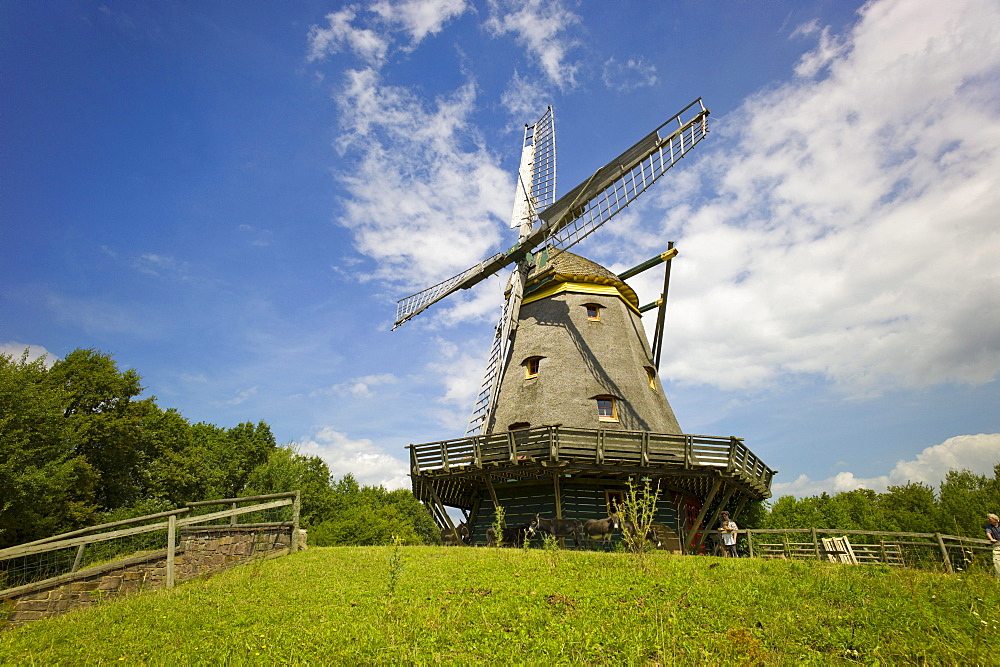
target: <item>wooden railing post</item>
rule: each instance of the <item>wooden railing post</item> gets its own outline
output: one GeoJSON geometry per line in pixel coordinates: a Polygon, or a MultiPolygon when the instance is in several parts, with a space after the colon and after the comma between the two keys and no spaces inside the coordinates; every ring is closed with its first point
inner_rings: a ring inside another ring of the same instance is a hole
{"type": "Polygon", "coordinates": [[[811,530],[812,539],[814,548],[815,555],[817,560],[821,560],[821,556],[819,546],[817,531],[814,526],[811,530]]]}
{"type": "Polygon", "coordinates": [[[942,555],[944,564],[948,573],[953,575],[954,570],[942,536],[940,533],[934,533],[936,538],[942,555]]]}
{"type": "Polygon", "coordinates": [[[79,568],[81,564],[86,545],[87,544],[80,544],[77,551],[71,571],[72,572],[76,572],[79,568]]]}
{"type": "Polygon", "coordinates": [[[298,534],[299,527],[301,502],[300,495],[300,490],[296,490],[292,506],[292,520],[291,537],[289,550],[291,554],[297,551],[299,546],[298,542],[299,532],[298,534]]]}
{"type": "Polygon", "coordinates": [[[176,552],[175,548],[176,538],[176,515],[170,515],[168,518],[168,524],[166,554],[166,579],[165,584],[166,588],[173,588],[175,579],[175,560],[176,552]]]}
{"type": "MultiPolygon", "coordinates": [[[[235,527],[238,523],[238,517],[236,514],[232,514],[230,521],[230,525],[235,527]]],[[[238,507],[238,503],[234,502],[231,505],[231,509],[235,511],[238,507]]]]}

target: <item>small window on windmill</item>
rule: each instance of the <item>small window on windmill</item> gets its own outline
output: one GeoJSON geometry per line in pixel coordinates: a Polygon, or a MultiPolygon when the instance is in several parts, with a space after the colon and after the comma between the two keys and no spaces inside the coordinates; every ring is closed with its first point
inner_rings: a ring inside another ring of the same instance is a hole
{"type": "Polygon", "coordinates": [[[526,358],[523,363],[525,370],[525,379],[538,377],[540,366],[540,361],[543,357],[537,356],[526,358]]]}
{"type": "Polygon", "coordinates": [[[624,502],[624,495],[622,491],[618,490],[605,490],[607,510],[609,515],[620,512],[624,502]]]}
{"type": "Polygon", "coordinates": [[[600,421],[610,421],[617,422],[616,398],[609,396],[601,396],[596,398],[598,413],[598,417],[600,421]]]}
{"type": "Polygon", "coordinates": [[[597,304],[591,303],[585,305],[587,315],[587,319],[590,321],[599,322],[601,318],[600,317],[600,306],[597,304]]]}
{"type": "Polygon", "coordinates": [[[650,366],[646,366],[645,369],[647,376],[649,387],[652,389],[656,389],[656,369],[650,366]]]}

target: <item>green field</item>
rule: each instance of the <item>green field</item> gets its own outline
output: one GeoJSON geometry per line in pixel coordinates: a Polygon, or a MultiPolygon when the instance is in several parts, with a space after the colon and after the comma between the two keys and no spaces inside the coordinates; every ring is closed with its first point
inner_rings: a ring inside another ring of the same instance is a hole
{"type": "Polygon", "coordinates": [[[0,633],[0,664],[369,664],[373,663],[624,664],[786,664],[875,663],[997,664],[1000,654],[1000,583],[985,574],[948,575],[884,567],[781,561],[566,551],[387,546],[320,548],[247,566],[168,590],[154,591],[0,633]]]}

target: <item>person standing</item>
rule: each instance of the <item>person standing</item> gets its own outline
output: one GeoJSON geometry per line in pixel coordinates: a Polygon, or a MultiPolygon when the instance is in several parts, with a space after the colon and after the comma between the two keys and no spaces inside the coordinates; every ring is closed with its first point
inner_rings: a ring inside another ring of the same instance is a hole
{"type": "Polygon", "coordinates": [[[722,532],[723,545],[725,550],[725,557],[735,558],[738,557],[737,550],[738,527],[736,523],[730,519],[729,511],[723,511],[720,516],[721,521],[720,528],[722,532]]]}
{"type": "Polygon", "coordinates": [[[988,523],[985,526],[987,538],[989,539],[993,548],[993,561],[996,577],[1000,578],[1000,517],[995,514],[987,514],[988,523]]]}

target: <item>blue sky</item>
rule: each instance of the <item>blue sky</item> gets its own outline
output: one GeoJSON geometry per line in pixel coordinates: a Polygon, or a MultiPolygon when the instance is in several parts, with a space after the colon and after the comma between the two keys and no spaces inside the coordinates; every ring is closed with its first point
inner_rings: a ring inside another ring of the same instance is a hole
{"type": "MultiPolygon", "coordinates": [[[[78,347],[96,347],[142,373],[148,394],[192,419],[225,426],[263,418],[280,441],[325,458],[337,476],[351,471],[364,482],[408,487],[405,445],[461,436],[471,410],[501,302],[499,278],[439,304],[392,332],[396,299],[469,267],[507,238],[522,127],[555,106],[559,192],[565,192],[699,95],[712,111],[712,134],[656,186],[576,250],[618,272],[677,243],[661,376],[685,432],[740,437],[778,473],[775,494],[809,494],[920,481],[936,484],[951,466],[987,473],[1000,458],[1000,64],[1000,6],[990,0],[845,2],[615,3],[437,0],[374,2],[224,3],[45,2],[0,4],[0,350],[60,357],[78,347]]],[[[649,274],[630,280],[644,302],[655,299],[660,277],[649,274]]]]}

